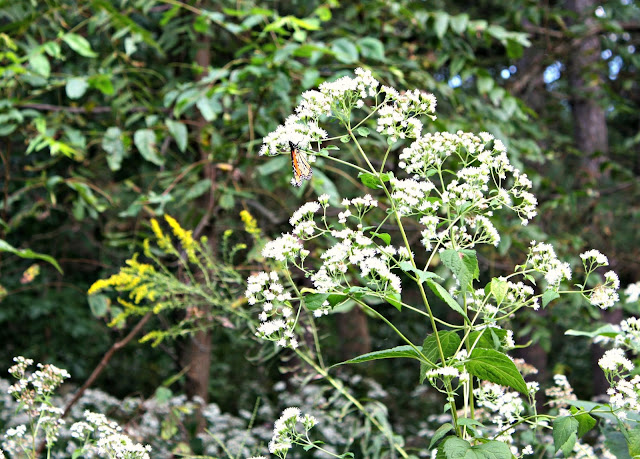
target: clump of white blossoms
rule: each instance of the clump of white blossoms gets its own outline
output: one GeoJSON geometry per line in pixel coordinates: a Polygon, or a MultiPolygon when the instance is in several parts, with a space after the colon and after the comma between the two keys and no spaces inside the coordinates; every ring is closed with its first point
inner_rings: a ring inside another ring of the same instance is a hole
{"type": "MultiPolygon", "coordinates": [[[[607,309],[615,304],[619,300],[619,296],[617,292],[620,286],[619,278],[614,271],[609,271],[604,274],[605,282],[589,290],[583,288],[582,292],[592,305],[600,307],[602,309],[607,309]]],[[[588,278],[590,274],[600,267],[609,265],[607,257],[595,249],[592,249],[580,255],[588,278]]]]}
{"type": "Polygon", "coordinates": [[[107,419],[103,414],[91,412],[87,410],[84,414],[85,420],[73,424],[71,427],[72,436],[84,442],[82,446],[78,451],[89,456],[96,455],[99,457],[109,457],[127,459],[149,459],[150,446],[136,443],[129,437],[122,432],[122,428],[116,423],[107,419]]]}
{"type": "Polygon", "coordinates": [[[635,367],[633,363],[627,358],[623,349],[615,348],[606,351],[602,358],[598,362],[599,366],[601,367],[611,387],[606,392],[610,397],[610,402],[615,414],[619,419],[623,420],[627,419],[627,413],[637,413],[640,409],[640,375],[632,373],[635,367]]]}
{"type": "Polygon", "coordinates": [[[281,416],[275,423],[272,438],[268,446],[269,452],[276,455],[281,458],[285,458],[288,451],[294,444],[303,445],[311,445],[312,443],[308,436],[309,431],[318,423],[314,416],[307,414],[302,414],[299,408],[295,407],[289,407],[284,410],[281,416]],[[298,430],[298,425],[302,425],[302,430],[298,430]]]}
{"type": "Polygon", "coordinates": [[[18,457],[31,449],[36,443],[41,432],[43,433],[47,448],[51,448],[58,438],[60,428],[65,424],[62,418],[63,410],[52,405],[50,400],[57,388],[70,376],[67,371],[50,364],[45,365],[38,363],[36,372],[28,373],[28,368],[34,364],[33,360],[18,356],[13,359],[15,364],[9,368],[9,373],[19,380],[8,388],[8,392],[20,403],[21,409],[28,414],[30,426],[20,425],[8,430],[2,445],[5,451],[13,456],[18,457]]]}

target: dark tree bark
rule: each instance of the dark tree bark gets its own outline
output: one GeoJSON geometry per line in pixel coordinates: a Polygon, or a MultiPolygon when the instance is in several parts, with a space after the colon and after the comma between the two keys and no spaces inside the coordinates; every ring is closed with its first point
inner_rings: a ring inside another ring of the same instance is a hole
{"type": "Polygon", "coordinates": [[[341,346],[341,359],[346,360],[365,353],[371,352],[371,340],[368,327],[367,318],[364,312],[359,307],[355,307],[348,312],[340,315],[339,314],[337,323],[341,346]]]}
{"type": "MultiPolygon", "coordinates": [[[[592,34],[578,40],[568,57],[567,71],[574,128],[574,141],[577,148],[582,154],[581,166],[584,176],[582,183],[597,182],[604,178],[600,165],[605,161],[608,150],[608,135],[604,108],[598,103],[603,90],[602,76],[599,65],[601,49],[598,34],[592,34]]],[[[594,24],[593,12],[599,2],[592,0],[567,0],[567,8],[575,15],[572,23],[584,23],[587,27],[594,24]]],[[[593,344],[592,350],[593,394],[604,394],[609,386],[597,362],[605,352],[600,346],[593,344]]],[[[619,323],[622,319],[622,311],[619,309],[602,312],[603,319],[610,323],[619,323]]]]}

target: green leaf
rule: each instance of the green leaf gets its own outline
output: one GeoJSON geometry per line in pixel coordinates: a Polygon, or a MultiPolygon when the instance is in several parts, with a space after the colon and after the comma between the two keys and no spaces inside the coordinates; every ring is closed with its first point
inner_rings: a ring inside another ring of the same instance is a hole
{"type": "Polygon", "coordinates": [[[563,416],[556,418],[553,422],[553,435],[555,452],[562,450],[565,457],[570,457],[577,438],[579,423],[576,419],[571,416],[563,416]]]}
{"type": "Polygon", "coordinates": [[[111,75],[100,74],[94,75],[88,78],[88,82],[91,87],[97,89],[105,95],[109,96],[114,94],[115,91],[111,79],[111,75]]]}
{"type": "Polygon", "coordinates": [[[494,84],[494,80],[490,76],[486,76],[482,75],[477,77],[477,88],[479,93],[481,94],[485,94],[487,93],[493,88],[494,84]]]}
{"type": "Polygon", "coordinates": [[[507,281],[499,278],[493,278],[490,284],[490,290],[492,294],[496,300],[498,307],[504,300],[508,291],[508,285],[507,281]]]}
{"type": "Polygon", "coordinates": [[[476,343],[474,347],[481,348],[492,349],[499,350],[504,342],[504,339],[507,334],[506,330],[493,327],[487,327],[478,331],[474,331],[469,334],[470,343],[476,343]]]}
{"type": "Polygon", "coordinates": [[[401,297],[400,293],[391,293],[393,294],[388,294],[384,296],[384,299],[390,304],[400,311],[401,311],[402,305],[401,297]]]}
{"type": "Polygon", "coordinates": [[[318,195],[325,194],[325,193],[329,195],[329,203],[335,206],[339,205],[341,199],[340,194],[336,186],[333,181],[328,178],[321,170],[315,169],[313,173],[315,178],[315,179],[311,181],[311,186],[318,195]]]}
{"type": "Polygon", "coordinates": [[[565,332],[565,335],[572,336],[583,336],[591,338],[598,336],[602,336],[610,338],[614,338],[620,334],[620,331],[616,330],[611,324],[607,324],[602,326],[591,332],[589,332],[578,330],[569,330],[565,332]]]}
{"type": "Polygon", "coordinates": [[[289,157],[284,155],[273,158],[269,157],[267,161],[256,168],[260,175],[266,176],[274,173],[285,170],[290,171],[291,166],[289,157]]]}
{"type": "Polygon", "coordinates": [[[473,375],[481,379],[505,386],[508,386],[526,396],[528,395],[528,388],[522,376],[511,359],[502,353],[493,349],[476,348],[472,352],[466,366],[468,372],[473,375]]]}
{"type": "Polygon", "coordinates": [[[181,152],[185,152],[187,146],[187,142],[188,132],[185,124],[171,119],[166,119],[165,124],[169,130],[172,136],[175,140],[178,147],[181,152]]]}
{"type": "Polygon", "coordinates": [[[463,34],[466,30],[469,20],[469,15],[465,13],[454,16],[450,16],[449,21],[450,26],[453,31],[458,34],[463,34]]]}
{"type": "Polygon", "coordinates": [[[134,137],[134,144],[144,158],[156,165],[161,166],[164,164],[164,159],[157,155],[155,146],[156,144],[156,136],[154,131],[150,129],[142,129],[135,132],[134,137]]]}
{"type": "Polygon", "coordinates": [[[84,95],[89,85],[85,78],[72,78],[67,81],[65,87],[65,91],[67,95],[70,99],[78,99],[84,95]]]}
{"type": "Polygon", "coordinates": [[[559,293],[552,289],[548,289],[543,293],[542,298],[542,307],[544,308],[552,301],[560,297],[559,293]]]}
{"type": "Polygon", "coordinates": [[[577,437],[580,438],[583,436],[589,431],[594,428],[597,423],[596,419],[594,418],[588,413],[583,412],[578,414],[578,410],[575,406],[570,408],[574,418],[578,421],[578,426],[577,437]]]}
{"type": "Polygon", "coordinates": [[[88,295],[88,302],[92,313],[95,317],[99,318],[104,317],[107,313],[110,300],[107,296],[100,294],[94,294],[92,295],[88,295]]]}
{"type": "MultiPolygon", "coordinates": [[[[456,352],[461,342],[459,335],[455,332],[451,331],[438,331],[437,336],[439,339],[445,359],[453,356],[456,352]]],[[[426,359],[435,364],[441,360],[436,337],[436,334],[431,334],[425,338],[422,347],[422,352],[426,359]]],[[[421,385],[426,377],[426,372],[431,368],[427,362],[422,361],[420,369],[420,383],[421,385]]]]}
{"type": "Polygon", "coordinates": [[[445,302],[449,307],[463,316],[467,322],[469,321],[468,317],[458,302],[451,296],[447,290],[438,283],[428,279],[426,279],[427,284],[433,293],[445,302]]]}
{"type": "Polygon", "coordinates": [[[207,178],[206,179],[202,179],[197,182],[192,186],[189,189],[186,193],[184,197],[181,201],[181,203],[186,203],[195,199],[200,196],[201,196],[211,189],[212,185],[211,179],[207,178]]]}
{"type": "Polygon", "coordinates": [[[0,239],[0,252],[8,252],[18,256],[22,258],[31,259],[39,259],[47,262],[51,264],[61,273],[63,272],[56,260],[52,257],[48,255],[37,253],[29,249],[17,249],[12,246],[4,240],[0,239]]]}
{"type": "Polygon", "coordinates": [[[446,32],[448,27],[449,19],[449,14],[442,12],[435,12],[434,15],[434,28],[436,35],[439,39],[442,39],[446,32]]]}
{"type": "Polygon", "coordinates": [[[372,37],[365,37],[357,41],[361,52],[361,53],[364,58],[370,59],[378,61],[385,61],[385,56],[384,45],[379,39],[372,37]]]}
{"type": "Polygon", "coordinates": [[[432,272],[425,271],[414,267],[411,263],[407,261],[402,261],[398,265],[401,269],[406,272],[415,274],[417,276],[420,283],[424,283],[428,279],[436,278],[441,279],[443,278],[432,272]]]}
{"type": "Polygon", "coordinates": [[[640,427],[636,426],[635,428],[627,432],[628,436],[628,443],[629,455],[634,458],[640,456],[640,427]]]}
{"type": "Polygon", "coordinates": [[[196,106],[206,121],[210,122],[215,120],[222,111],[222,106],[219,101],[217,94],[211,97],[207,97],[203,95],[196,101],[196,106]]]}
{"type": "Polygon", "coordinates": [[[313,294],[308,294],[304,296],[304,303],[310,310],[314,310],[318,309],[322,306],[325,301],[327,301],[330,294],[328,293],[311,293],[313,294]]]}
{"type": "Polygon", "coordinates": [[[29,57],[29,64],[34,71],[40,75],[45,78],[49,78],[51,69],[50,64],[48,59],[45,55],[41,54],[35,54],[29,57]]]}
{"type": "Polygon", "coordinates": [[[356,131],[360,136],[364,137],[368,137],[370,131],[368,128],[364,127],[360,127],[356,129],[356,131]]]}
{"type": "Polygon", "coordinates": [[[80,35],[73,33],[68,33],[62,36],[62,40],[73,50],[77,53],[85,57],[94,58],[98,56],[92,49],[87,39],[80,35]]]}
{"type": "Polygon", "coordinates": [[[119,170],[125,153],[125,147],[122,138],[122,131],[117,127],[110,127],[106,131],[101,143],[102,148],[107,152],[107,162],[110,170],[115,171],[119,170]]]}
{"type": "Polygon", "coordinates": [[[617,431],[609,430],[608,429],[604,431],[605,441],[604,443],[606,448],[618,459],[631,459],[632,457],[629,453],[629,446],[628,441],[622,433],[617,431]]]}
{"type": "Polygon", "coordinates": [[[472,288],[472,281],[479,278],[479,269],[475,250],[462,250],[458,251],[453,249],[447,249],[440,254],[440,258],[445,266],[449,268],[456,277],[460,283],[461,289],[463,293],[467,291],[467,289],[472,288]]]}
{"type": "MultiPolygon", "coordinates": [[[[340,365],[361,363],[376,360],[392,358],[411,358],[421,360],[420,354],[412,347],[408,345],[404,345],[388,349],[367,353],[346,361],[333,365],[333,367],[340,365]]],[[[420,346],[416,348],[420,351],[420,346]]]]}
{"type": "Polygon", "coordinates": [[[375,232],[370,234],[374,237],[377,237],[383,240],[387,246],[389,245],[391,241],[391,237],[390,234],[386,233],[379,233],[375,232]]]}
{"type": "Polygon", "coordinates": [[[358,177],[365,186],[372,189],[380,189],[381,185],[380,181],[385,182],[389,181],[390,177],[389,173],[376,174],[370,173],[363,173],[358,173],[358,177]]]}
{"type": "Polygon", "coordinates": [[[499,441],[493,440],[488,442],[473,446],[467,441],[454,436],[448,436],[438,448],[436,459],[512,459],[513,457],[509,445],[499,441]]]}
{"type": "Polygon", "coordinates": [[[351,39],[343,38],[339,38],[332,43],[331,50],[334,54],[337,60],[343,63],[348,64],[352,64],[357,62],[359,58],[358,50],[356,46],[351,39]]]}
{"type": "Polygon", "coordinates": [[[428,449],[431,450],[439,441],[441,439],[450,431],[453,429],[453,425],[450,423],[445,423],[439,427],[433,435],[429,444],[428,449]]]}

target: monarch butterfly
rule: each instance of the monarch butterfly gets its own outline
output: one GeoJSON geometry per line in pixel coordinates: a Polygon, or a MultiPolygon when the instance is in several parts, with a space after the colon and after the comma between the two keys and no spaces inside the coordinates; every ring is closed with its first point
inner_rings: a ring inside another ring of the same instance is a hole
{"type": "Polygon", "coordinates": [[[312,169],[308,161],[305,153],[301,152],[297,145],[291,142],[289,142],[291,153],[293,175],[292,184],[297,187],[301,186],[303,179],[310,180],[312,176],[312,169]]]}

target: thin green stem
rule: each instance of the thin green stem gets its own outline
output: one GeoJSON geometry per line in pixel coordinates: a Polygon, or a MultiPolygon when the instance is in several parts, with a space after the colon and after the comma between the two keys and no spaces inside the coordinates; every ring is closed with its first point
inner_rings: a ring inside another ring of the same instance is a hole
{"type": "Polygon", "coordinates": [[[308,356],[300,351],[299,349],[294,350],[298,356],[314,369],[317,373],[323,377],[340,393],[363,413],[372,424],[381,432],[386,435],[392,447],[404,458],[408,459],[410,457],[402,447],[394,441],[393,436],[388,433],[375,417],[371,415],[361,403],[351,394],[344,389],[344,386],[328,374],[328,371],[321,367],[308,356]]]}

